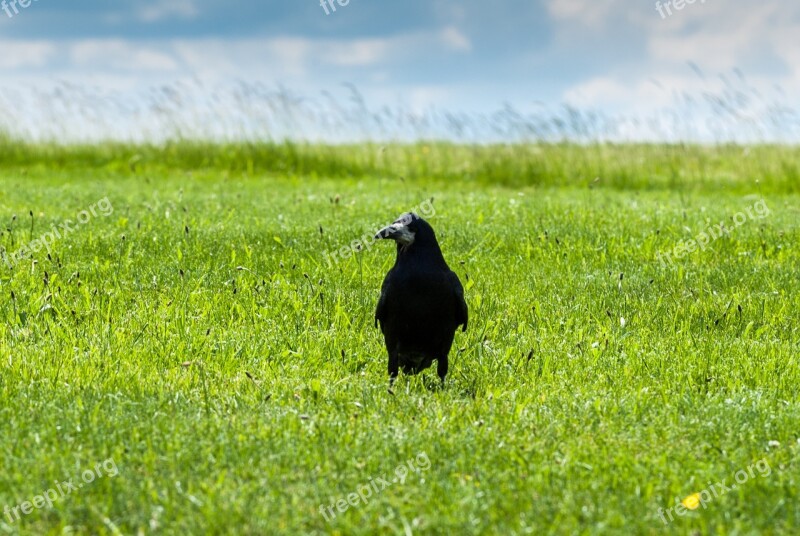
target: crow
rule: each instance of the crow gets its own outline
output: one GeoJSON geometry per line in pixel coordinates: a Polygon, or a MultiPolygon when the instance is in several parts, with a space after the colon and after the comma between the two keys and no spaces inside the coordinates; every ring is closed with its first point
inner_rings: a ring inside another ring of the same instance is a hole
{"type": "Polygon", "coordinates": [[[431,366],[433,360],[437,360],[437,373],[443,383],[448,370],[448,355],[458,326],[463,326],[462,332],[467,330],[468,311],[461,282],[445,261],[432,227],[423,219],[414,213],[405,213],[392,224],[377,232],[375,239],[393,239],[396,243],[397,254],[395,263],[384,279],[375,314],[375,326],[380,325],[389,357],[388,370],[391,385],[397,376],[399,367],[406,374],[415,374],[431,366]]]}

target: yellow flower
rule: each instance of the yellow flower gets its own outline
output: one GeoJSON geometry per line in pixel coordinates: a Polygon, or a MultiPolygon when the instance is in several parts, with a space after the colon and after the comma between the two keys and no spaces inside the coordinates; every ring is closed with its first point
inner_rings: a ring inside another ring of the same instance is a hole
{"type": "Polygon", "coordinates": [[[700,493],[693,493],[682,500],[681,503],[683,506],[690,510],[695,510],[699,507],[700,503],[700,497],[701,497],[700,493]]]}

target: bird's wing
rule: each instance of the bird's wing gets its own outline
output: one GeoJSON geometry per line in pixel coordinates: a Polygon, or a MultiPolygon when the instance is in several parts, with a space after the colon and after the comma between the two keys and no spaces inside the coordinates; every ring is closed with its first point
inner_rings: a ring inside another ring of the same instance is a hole
{"type": "Polygon", "coordinates": [[[384,280],[381,288],[381,292],[375,313],[375,327],[378,327],[378,322],[385,323],[388,288],[392,272],[391,270],[387,274],[384,280]]]}
{"type": "Polygon", "coordinates": [[[464,297],[464,291],[461,283],[457,276],[454,272],[450,271],[450,279],[451,285],[456,295],[457,302],[456,305],[456,317],[457,325],[463,325],[462,331],[466,331],[468,322],[468,309],[464,297]]]}

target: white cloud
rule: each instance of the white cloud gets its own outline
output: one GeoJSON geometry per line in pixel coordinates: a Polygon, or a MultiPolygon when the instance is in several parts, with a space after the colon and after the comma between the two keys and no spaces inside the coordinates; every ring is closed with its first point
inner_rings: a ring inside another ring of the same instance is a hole
{"type": "Polygon", "coordinates": [[[345,66],[369,66],[378,64],[386,59],[387,55],[392,47],[391,41],[384,39],[369,39],[367,40],[358,40],[346,42],[331,42],[324,45],[324,52],[319,56],[322,60],[334,65],[345,66]]]}
{"type": "Polygon", "coordinates": [[[688,102],[706,106],[710,97],[729,99],[737,92],[747,93],[747,103],[736,111],[743,117],[760,114],[777,97],[774,87],[778,85],[796,100],[800,90],[800,5],[776,0],[766,0],[762,2],[699,0],[679,10],[672,9],[672,15],[662,18],[650,0],[636,6],[624,5],[622,0],[552,0],[548,5],[556,26],[553,46],[556,51],[579,44],[590,47],[595,42],[584,35],[588,27],[607,36],[622,36],[629,47],[644,53],[627,57],[624,62],[608,62],[607,73],[577,82],[563,91],[563,100],[579,107],[589,107],[607,112],[645,115],[680,109],[680,104],[688,102]],[[688,64],[696,65],[703,76],[693,71],[688,64]],[[743,72],[744,78],[739,80],[733,71],[743,72]]]}
{"type": "Polygon", "coordinates": [[[58,49],[56,45],[49,41],[21,41],[0,40],[0,68],[5,69],[29,68],[44,67],[56,56],[58,49]]]}
{"type": "Polygon", "coordinates": [[[167,45],[177,57],[186,71],[208,79],[229,79],[235,77],[249,78],[266,75],[276,78],[304,78],[308,73],[310,61],[315,51],[315,43],[309,39],[290,37],[279,37],[268,39],[241,39],[231,40],[209,39],[185,39],[172,41],[167,45]]]}
{"type": "MultiPolygon", "coordinates": [[[[655,22],[649,20],[647,49],[653,59],[661,64],[684,64],[691,61],[704,68],[720,71],[737,67],[752,51],[772,48],[770,35],[777,30],[785,30],[788,25],[795,33],[798,28],[796,23],[786,16],[786,8],[779,12],[773,3],[759,4],[697,4],[691,5],[663,20],[656,16],[655,22]]],[[[800,12],[795,8],[794,13],[800,12]]]]}
{"type": "Polygon", "coordinates": [[[632,84],[623,82],[612,76],[603,76],[594,78],[575,85],[564,93],[564,99],[566,103],[581,109],[591,108],[612,109],[627,109],[633,112],[641,110],[630,110],[631,105],[646,108],[657,108],[669,104],[672,100],[668,90],[650,81],[638,81],[632,84]]]}
{"type": "Polygon", "coordinates": [[[65,47],[74,66],[81,67],[89,67],[94,70],[149,71],[175,71],[178,66],[173,57],[168,53],[162,51],[159,46],[134,44],[128,41],[116,39],[99,39],[97,40],[84,40],[68,43],[65,47]]]}
{"type": "Polygon", "coordinates": [[[472,49],[472,45],[469,39],[457,28],[450,26],[442,30],[440,34],[443,43],[452,50],[463,51],[469,51],[472,49]]]}
{"type": "MultiPolygon", "coordinates": [[[[212,81],[269,77],[288,86],[320,78],[320,72],[337,75],[339,81],[364,76],[373,78],[379,71],[385,77],[395,63],[409,61],[433,49],[452,53],[468,51],[473,47],[470,41],[457,27],[450,26],[437,30],[379,38],[338,39],[290,36],[275,36],[260,38],[195,38],[135,40],[119,38],[92,38],[45,41],[4,40],[4,53],[0,58],[0,66],[11,71],[3,74],[11,79],[14,69],[39,70],[61,77],[74,73],[97,74],[141,73],[144,78],[153,73],[171,74],[175,76],[195,76],[212,81]],[[363,69],[354,74],[347,71],[354,68],[363,69]]],[[[169,13],[190,16],[196,12],[191,1],[175,0],[151,6],[147,19],[154,21],[169,13]]]]}

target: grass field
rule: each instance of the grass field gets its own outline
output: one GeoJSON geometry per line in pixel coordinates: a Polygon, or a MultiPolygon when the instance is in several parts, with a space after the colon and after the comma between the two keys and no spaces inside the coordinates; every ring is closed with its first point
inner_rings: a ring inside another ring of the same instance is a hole
{"type": "Polygon", "coordinates": [[[160,147],[113,145],[74,147],[20,144],[0,141],[0,247],[0,402],[0,533],[15,534],[662,534],[792,534],[800,524],[800,149],[763,146],[547,145],[468,147],[441,144],[335,147],[292,145],[219,145],[183,142],[160,147]],[[383,340],[372,321],[380,284],[395,257],[392,244],[378,243],[331,264],[330,255],[431,198],[435,213],[430,219],[449,263],[465,284],[470,329],[456,335],[447,385],[440,389],[434,371],[400,379],[389,394],[383,340]],[[61,235],[27,257],[18,252],[56,229],[61,235]],[[684,251],[692,238],[704,249],[684,251]]]}

